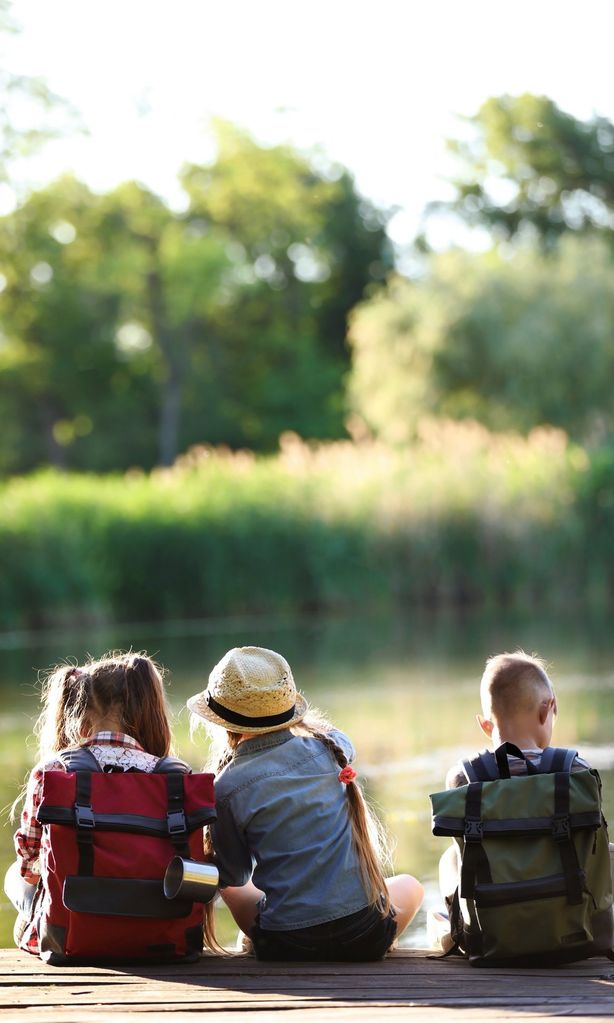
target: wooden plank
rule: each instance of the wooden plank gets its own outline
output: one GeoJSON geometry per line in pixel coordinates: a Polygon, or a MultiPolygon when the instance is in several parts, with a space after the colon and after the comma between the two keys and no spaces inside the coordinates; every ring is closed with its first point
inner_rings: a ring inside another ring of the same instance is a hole
{"type": "MultiPolygon", "coordinates": [[[[580,1011],[572,1004],[561,1003],[554,1008],[552,1016],[542,1008],[528,1011],[511,1007],[491,1008],[485,1011],[478,1008],[404,1007],[343,1005],[305,1009],[277,1009],[270,1011],[264,1018],[274,1019],[276,1023],[351,1023],[359,1019],[360,1023],[391,1023],[398,1020],[413,1023],[432,1023],[438,1019],[455,1023],[483,1023],[487,1020],[499,1021],[510,1020],[517,1021],[538,1019],[546,1023],[555,1023],[563,1016],[573,1017],[575,1023],[593,1023],[597,1020],[611,1020],[611,1013],[604,1013],[602,1005],[586,1006],[580,1011]]],[[[19,1009],[14,1016],[2,1018],[19,1023],[101,1023],[190,1023],[195,1022],[195,1013],[210,1015],[212,1020],[221,1018],[218,1010],[210,1013],[200,1004],[194,1011],[170,1006],[165,1011],[144,1009],[127,1011],[121,1006],[114,1010],[104,1008],[85,1009],[67,1006],[58,1011],[19,1009]]],[[[224,1023],[246,1023],[246,1012],[254,1012],[253,1006],[244,1010],[228,1009],[221,1010],[224,1023]]]]}
{"type": "Polygon", "coordinates": [[[388,991],[396,990],[415,991],[452,990],[459,993],[468,990],[477,994],[482,991],[535,990],[552,990],[561,994],[571,991],[591,990],[597,985],[603,993],[614,996],[614,981],[604,977],[583,978],[551,977],[495,978],[478,981],[470,975],[451,982],[449,977],[396,978],[384,978],[371,974],[365,974],[360,977],[348,978],[304,978],[300,980],[283,976],[276,978],[238,977],[212,978],[191,981],[155,980],[151,978],[120,977],[87,979],[59,977],[51,980],[28,977],[21,980],[2,983],[0,987],[0,999],[6,991],[36,989],[67,992],[84,988],[114,990],[118,994],[133,987],[157,987],[166,991],[179,990],[205,990],[238,989],[249,991],[285,990],[291,993],[302,990],[353,990],[367,983],[374,988],[381,987],[388,991]]]}
{"type": "Polygon", "coordinates": [[[345,1023],[349,1020],[380,1021],[445,1019],[454,1012],[454,1023],[477,1020],[533,1019],[552,1020],[566,1015],[578,1020],[610,1019],[614,1014],[614,965],[602,958],[549,970],[506,969],[474,970],[460,959],[431,959],[425,951],[401,950],[377,964],[307,964],[259,963],[251,957],[202,957],[197,963],[184,966],[98,967],[48,967],[35,958],[13,950],[0,950],[0,1013],[3,1019],[39,1023],[122,1021],[152,1023],[194,1023],[195,1013],[224,1018],[224,1023],[245,1023],[245,1012],[274,1013],[275,1023],[345,1023]]]}
{"type": "Polygon", "coordinates": [[[225,1007],[209,1008],[198,1003],[190,1007],[171,1005],[152,1011],[146,1008],[127,1010],[122,1006],[111,1008],[96,1007],[85,1009],[68,1006],[54,1011],[17,1009],[7,1018],[16,1020],[39,1020],[43,1023],[63,1023],[71,1020],[80,1022],[110,1020],[116,1023],[120,1020],[138,1021],[142,1023],[193,1023],[197,1014],[215,1019],[222,1017],[225,1023],[235,1020],[239,1023],[246,1023],[246,1013],[260,1012],[279,1023],[292,1020],[301,1023],[327,1020],[333,1023],[343,1020],[360,1020],[369,1023],[373,1020],[409,1020],[414,1023],[419,1020],[451,1019],[455,1023],[470,1020],[533,1019],[548,1021],[560,1020],[561,1016],[568,1016],[578,1020],[611,1019],[611,1015],[601,1004],[589,1005],[580,1009],[572,1003],[557,1003],[550,1011],[546,1005],[525,1011],[511,1006],[482,1009],[475,1007],[441,1007],[373,1005],[335,1004],[324,1007],[290,1008],[248,1005],[241,1009],[225,1007]]]}

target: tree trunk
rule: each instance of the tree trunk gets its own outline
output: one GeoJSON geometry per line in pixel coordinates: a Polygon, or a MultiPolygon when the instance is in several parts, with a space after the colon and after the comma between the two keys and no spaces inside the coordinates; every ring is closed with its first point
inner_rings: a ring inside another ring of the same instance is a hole
{"type": "Polygon", "coordinates": [[[45,445],[47,452],[47,459],[49,464],[59,469],[65,469],[67,464],[67,454],[66,447],[58,443],[54,434],[54,427],[59,416],[51,401],[48,398],[42,397],[39,405],[44,434],[45,445]]]}
{"type": "Polygon", "coordinates": [[[169,466],[173,464],[178,452],[179,431],[183,382],[176,367],[170,365],[168,369],[168,373],[162,387],[159,428],[159,463],[163,466],[169,466]]]}
{"type": "MultiPolygon", "coordinates": [[[[180,332],[171,330],[167,324],[162,281],[158,268],[151,270],[147,276],[147,286],[153,332],[163,359],[164,373],[161,389],[158,443],[158,454],[159,464],[166,466],[172,465],[178,453],[178,448],[183,387],[186,373],[186,354],[180,332]]],[[[157,250],[152,250],[152,262],[157,263],[157,250]]]]}

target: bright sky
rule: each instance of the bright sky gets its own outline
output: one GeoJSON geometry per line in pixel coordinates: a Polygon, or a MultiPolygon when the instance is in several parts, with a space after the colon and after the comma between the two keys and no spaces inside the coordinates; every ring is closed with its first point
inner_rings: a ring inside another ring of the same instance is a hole
{"type": "Polygon", "coordinates": [[[614,23],[612,0],[586,0],[579,5],[561,0],[349,0],[109,0],[13,0],[13,16],[23,30],[9,48],[11,69],[44,76],[51,87],[78,107],[91,135],[54,144],[33,166],[30,173],[39,184],[70,168],[95,188],[104,189],[133,176],[174,202],[180,201],[175,175],[184,160],[202,161],[213,155],[206,125],[212,113],[234,120],[265,142],[289,141],[302,147],[321,146],[329,157],[350,167],[363,194],[380,204],[400,207],[391,229],[397,242],[410,241],[426,201],[448,195],[443,179],[448,169],[443,139],[457,131],[456,114],[472,114],[489,95],[529,91],[550,95],[559,105],[581,118],[598,112],[614,119],[611,52],[614,23]]]}

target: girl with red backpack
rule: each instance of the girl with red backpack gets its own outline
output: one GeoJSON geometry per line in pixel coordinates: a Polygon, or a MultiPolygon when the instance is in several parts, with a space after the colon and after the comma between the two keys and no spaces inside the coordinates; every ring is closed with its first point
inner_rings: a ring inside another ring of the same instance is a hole
{"type": "Polygon", "coordinates": [[[220,878],[221,893],[240,929],[250,938],[259,960],[334,960],[361,961],[381,959],[419,909],[423,893],[421,884],[408,874],[384,879],[376,823],[371,817],[351,763],[354,753],[350,740],[313,711],[296,689],[290,666],[280,654],[257,646],[231,649],[210,673],[207,689],[187,701],[196,724],[204,720],[219,746],[215,788],[217,820],[210,833],[220,878]]]}
{"type": "MultiPolygon", "coordinates": [[[[202,859],[202,825],[213,817],[212,779],[197,775],[183,781],[190,768],[170,755],[171,731],[161,669],[146,654],[116,653],[80,666],[63,665],[50,672],[42,687],[42,711],[34,730],[39,739],[39,759],[27,782],[20,826],[15,835],[16,860],[7,873],[4,890],[19,913],[14,932],[16,945],[53,963],[83,955],[88,958],[123,955],[121,928],[127,929],[125,947],[139,951],[140,932],[161,933],[156,946],[161,955],[182,957],[186,952],[185,943],[166,940],[167,925],[151,918],[167,912],[160,879],[156,889],[144,887],[137,873],[162,855],[170,860],[177,851],[202,859]],[[184,835],[177,825],[196,808],[183,804],[204,795],[184,835]],[[127,923],[126,907],[139,891],[136,920],[127,923]],[[166,817],[173,820],[174,834],[157,836],[156,827],[166,829],[166,817]],[[167,789],[173,792],[175,818],[167,814],[167,789]],[[159,824],[151,815],[162,801],[159,824]],[[160,838],[168,839],[168,853],[163,853],[160,838]],[[106,933],[99,913],[109,915],[106,933]],[[130,876],[130,870],[137,872],[136,884],[130,876]],[[170,842],[183,843],[180,851],[170,842]]],[[[202,907],[195,912],[200,931],[198,952],[202,947],[202,907]]],[[[147,959],[150,946],[143,944],[142,955],[147,959]]],[[[164,873],[165,859],[155,868],[164,873]]]]}

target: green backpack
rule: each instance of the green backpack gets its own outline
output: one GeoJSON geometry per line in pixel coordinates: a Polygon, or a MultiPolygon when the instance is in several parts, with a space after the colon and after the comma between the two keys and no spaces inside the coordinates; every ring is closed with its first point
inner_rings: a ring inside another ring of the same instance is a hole
{"type": "Polygon", "coordinates": [[[600,777],[594,769],[570,770],[577,751],[551,748],[544,750],[539,765],[533,765],[516,746],[506,742],[493,753],[487,752],[462,763],[468,784],[431,795],[434,835],[452,837],[458,846],[461,863],[459,885],[451,907],[451,933],[456,945],[476,967],[496,964],[544,966],[604,954],[610,958],[614,939],[614,922],[608,834],[602,811],[600,777]],[[525,761],[526,775],[510,776],[508,753],[525,761]]]}

